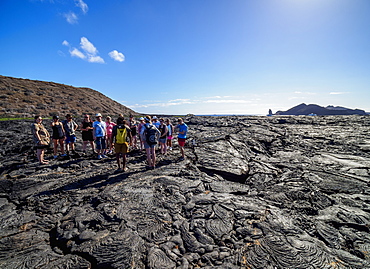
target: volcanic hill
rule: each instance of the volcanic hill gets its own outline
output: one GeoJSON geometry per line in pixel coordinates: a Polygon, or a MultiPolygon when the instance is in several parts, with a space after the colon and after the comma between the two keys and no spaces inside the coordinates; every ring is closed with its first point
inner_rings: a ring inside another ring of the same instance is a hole
{"type": "Polygon", "coordinates": [[[99,92],[89,88],[80,88],[56,83],[8,77],[0,75],[0,117],[31,117],[37,114],[44,116],[63,115],[69,113],[73,115],[80,115],[84,113],[92,114],[99,112],[106,115],[110,114],[115,115],[122,114],[127,115],[131,114],[136,115],[136,112],[113,100],[99,92]]]}
{"type": "Polygon", "coordinates": [[[322,107],[320,106],[315,104],[311,104],[307,105],[304,103],[301,104],[296,106],[286,111],[280,111],[276,112],[276,115],[304,115],[315,114],[320,116],[329,115],[367,115],[367,114],[364,110],[358,109],[352,109],[341,107],[336,107],[332,106],[322,107]]]}

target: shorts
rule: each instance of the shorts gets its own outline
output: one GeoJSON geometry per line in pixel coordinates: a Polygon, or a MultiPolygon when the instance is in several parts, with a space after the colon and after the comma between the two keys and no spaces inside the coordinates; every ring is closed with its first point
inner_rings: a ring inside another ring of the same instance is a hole
{"type": "Polygon", "coordinates": [[[137,135],[137,131],[136,127],[130,128],[131,130],[131,135],[133,136],[137,135]]]}
{"type": "Polygon", "coordinates": [[[171,136],[167,136],[168,141],[169,140],[172,140],[173,138],[172,134],[171,136]]]}
{"type": "Polygon", "coordinates": [[[184,138],[178,138],[178,143],[180,147],[184,147],[185,145],[186,139],[184,138]]]}
{"type": "Polygon", "coordinates": [[[38,149],[45,149],[49,148],[49,145],[37,145],[33,148],[38,149]]]}
{"type": "Polygon", "coordinates": [[[147,149],[152,148],[156,148],[154,147],[158,144],[149,145],[148,142],[147,144],[145,140],[144,143],[144,148],[147,149]]]}
{"type": "Polygon", "coordinates": [[[105,137],[96,137],[95,144],[96,142],[96,148],[97,150],[106,149],[106,141],[105,137]]]}
{"type": "Polygon", "coordinates": [[[129,150],[128,143],[121,144],[117,144],[116,142],[115,147],[115,153],[120,153],[125,154],[129,152],[129,150]]]}
{"type": "Polygon", "coordinates": [[[58,137],[54,137],[53,135],[52,139],[57,140],[63,139],[64,141],[65,137],[66,136],[58,137]]]}
{"type": "Polygon", "coordinates": [[[71,143],[75,143],[76,141],[77,140],[75,135],[70,135],[72,136],[66,136],[65,144],[66,143],[67,144],[71,143]]]}
{"type": "Polygon", "coordinates": [[[92,131],[82,131],[82,140],[85,141],[94,141],[93,136],[93,135],[92,131]]]}
{"type": "Polygon", "coordinates": [[[159,141],[159,143],[165,144],[167,140],[167,138],[160,138],[159,141]]]}

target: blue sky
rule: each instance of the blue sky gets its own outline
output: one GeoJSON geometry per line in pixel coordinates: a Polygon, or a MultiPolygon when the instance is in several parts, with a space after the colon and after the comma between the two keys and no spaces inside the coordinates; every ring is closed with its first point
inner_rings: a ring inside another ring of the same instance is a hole
{"type": "Polygon", "coordinates": [[[370,110],[370,1],[366,0],[106,0],[102,1],[82,0],[0,0],[0,75],[55,82],[80,87],[90,87],[139,112],[165,114],[266,114],[268,110],[286,110],[301,103],[342,106],[370,110]]]}

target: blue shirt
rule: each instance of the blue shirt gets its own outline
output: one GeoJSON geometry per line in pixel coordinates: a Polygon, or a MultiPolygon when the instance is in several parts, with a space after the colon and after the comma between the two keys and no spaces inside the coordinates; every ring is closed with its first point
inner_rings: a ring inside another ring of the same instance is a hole
{"type": "Polygon", "coordinates": [[[188,126],[184,123],[183,124],[179,124],[177,127],[179,130],[179,132],[183,132],[185,131],[185,133],[183,134],[178,133],[180,134],[178,134],[178,138],[186,139],[186,135],[188,130],[188,126]]]}
{"type": "Polygon", "coordinates": [[[97,121],[96,120],[93,124],[93,126],[95,129],[95,137],[104,137],[106,134],[106,123],[102,121],[101,122],[97,121]]]}
{"type": "Polygon", "coordinates": [[[152,122],[153,125],[158,129],[160,125],[161,125],[159,121],[155,121],[157,122],[152,122]]]}

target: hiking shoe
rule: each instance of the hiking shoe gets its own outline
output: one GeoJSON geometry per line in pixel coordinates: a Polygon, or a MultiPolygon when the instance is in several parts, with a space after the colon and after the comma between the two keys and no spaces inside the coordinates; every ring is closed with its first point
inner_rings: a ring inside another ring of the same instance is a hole
{"type": "Polygon", "coordinates": [[[54,155],[53,158],[56,159],[59,157],[56,155],[54,155]]]}
{"type": "Polygon", "coordinates": [[[100,156],[103,158],[107,158],[107,156],[103,154],[103,155],[100,156]]]}
{"type": "Polygon", "coordinates": [[[102,156],[100,155],[98,155],[97,159],[100,160],[102,159],[102,156]]]}
{"type": "Polygon", "coordinates": [[[59,156],[63,157],[66,157],[68,155],[66,154],[63,154],[59,156]]]}

